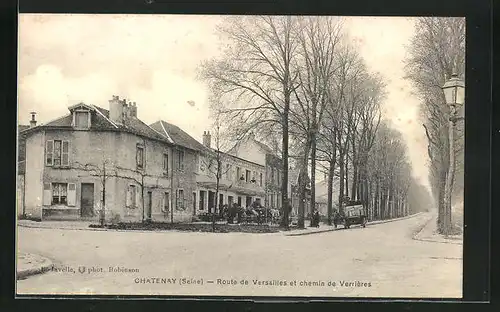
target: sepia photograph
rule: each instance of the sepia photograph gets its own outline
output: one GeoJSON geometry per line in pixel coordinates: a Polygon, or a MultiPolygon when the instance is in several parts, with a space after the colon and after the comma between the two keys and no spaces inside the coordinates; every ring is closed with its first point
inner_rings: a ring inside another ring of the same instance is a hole
{"type": "Polygon", "coordinates": [[[16,291],[17,297],[83,295],[183,296],[373,298],[462,298],[463,280],[465,84],[466,19],[462,17],[380,17],[358,16],[121,14],[25,14],[19,14],[16,233],[16,291]]]}

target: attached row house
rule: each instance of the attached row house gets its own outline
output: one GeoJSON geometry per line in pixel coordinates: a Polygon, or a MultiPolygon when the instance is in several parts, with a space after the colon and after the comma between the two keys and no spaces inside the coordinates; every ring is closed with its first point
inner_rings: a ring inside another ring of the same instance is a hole
{"type": "MultiPolygon", "coordinates": [[[[79,103],[68,108],[68,114],[44,124],[23,128],[19,135],[25,140],[25,177],[23,210],[28,218],[45,220],[64,219],[96,220],[101,217],[123,221],[136,221],[147,220],[171,222],[189,221],[197,214],[216,212],[223,206],[237,204],[242,207],[248,207],[255,204],[268,205],[270,196],[266,191],[270,176],[265,160],[259,162],[249,157],[235,155],[231,153],[218,153],[211,145],[211,136],[209,132],[203,133],[203,145],[177,126],[162,120],[149,125],[137,118],[137,105],[114,96],[109,102],[109,110],[91,104],[79,103]],[[217,155],[220,155],[220,175],[218,193],[215,172],[217,155]]],[[[272,199],[279,203],[279,197],[277,192],[272,199]]]]}

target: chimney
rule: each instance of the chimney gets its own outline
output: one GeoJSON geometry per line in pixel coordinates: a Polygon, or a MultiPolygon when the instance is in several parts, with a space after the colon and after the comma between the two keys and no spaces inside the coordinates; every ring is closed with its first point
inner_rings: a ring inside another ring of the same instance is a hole
{"type": "Polygon", "coordinates": [[[209,131],[204,131],[203,136],[203,145],[204,145],[209,148],[211,147],[211,136],[209,131]]]}
{"type": "Polygon", "coordinates": [[[114,122],[121,124],[123,123],[124,105],[123,106],[124,102],[120,101],[119,96],[117,96],[113,95],[112,100],[109,100],[109,118],[114,122]]]}
{"type": "Polygon", "coordinates": [[[129,116],[132,117],[137,118],[137,109],[136,102],[131,102],[133,103],[129,103],[129,116]]]}
{"type": "Polygon", "coordinates": [[[35,127],[37,123],[36,118],[36,112],[31,112],[30,115],[31,113],[30,128],[31,128],[35,127]]]}

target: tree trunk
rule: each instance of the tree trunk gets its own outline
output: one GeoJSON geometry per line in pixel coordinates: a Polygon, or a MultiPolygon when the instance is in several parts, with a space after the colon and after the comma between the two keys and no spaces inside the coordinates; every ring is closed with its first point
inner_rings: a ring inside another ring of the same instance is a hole
{"type": "Polygon", "coordinates": [[[311,200],[310,215],[311,215],[310,222],[310,226],[312,227],[314,222],[313,221],[313,214],[316,208],[315,205],[315,197],[316,193],[315,190],[316,168],[316,136],[314,132],[311,135],[311,189],[311,200]]]}
{"type": "Polygon", "coordinates": [[[347,197],[349,197],[349,163],[348,154],[349,152],[347,148],[345,155],[346,159],[345,160],[345,192],[347,197]]]}
{"type": "Polygon", "coordinates": [[[358,169],[358,165],[357,154],[355,148],[354,136],[353,134],[352,145],[352,162],[353,176],[351,190],[351,195],[353,200],[357,200],[359,198],[357,190],[358,169]]]}
{"type": "Polygon", "coordinates": [[[306,192],[306,185],[304,177],[304,169],[300,169],[299,178],[299,194],[298,215],[298,228],[303,229],[305,226],[305,214],[306,192]]]}
{"type": "MultiPolygon", "coordinates": [[[[333,150],[332,157],[329,164],[328,187],[328,224],[332,226],[333,208],[333,185],[335,169],[336,161],[336,156],[337,152],[336,145],[335,143],[332,146],[333,150]]],[[[334,136],[332,141],[336,142],[335,132],[334,131],[334,136]]]]}
{"type": "Polygon", "coordinates": [[[379,203],[380,197],[380,186],[378,180],[378,179],[374,181],[376,185],[375,187],[374,202],[374,220],[377,220],[379,217],[379,209],[380,201],[379,203]]]}
{"type": "Polygon", "coordinates": [[[448,171],[446,177],[446,181],[444,189],[444,198],[443,202],[444,204],[442,225],[442,229],[441,234],[447,235],[451,234],[452,227],[451,218],[451,213],[453,186],[455,171],[455,164],[454,131],[454,123],[450,120],[448,123],[449,128],[448,133],[449,131],[449,160],[448,171]]]}
{"type": "Polygon", "coordinates": [[[216,178],[216,184],[215,201],[214,210],[212,216],[212,228],[213,232],[215,232],[216,226],[216,214],[218,206],[219,187],[219,180],[220,179],[216,178]]]}
{"type": "Polygon", "coordinates": [[[333,209],[333,183],[334,179],[335,161],[335,157],[333,157],[330,161],[329,167],[328,180],[328,192],[327,196],[328,196],[327,202],[328,206],[327,207],[328,221],[328,225],[332,225],[333,209]]]}
{"type": "Polygon", "coordinates": [[[446,174],[445,170],[441,169],[439,178],[438,183],[438,212],[437,225],[438,231],[439,233],[443,233],[444,229],[443,228],[443,223],[445,211],[445,201],[444,203],[445,195],[446,174]]]}
{"type": "Polygon", "coordinates": [[[339,211],[342,215],[344,212],[343,207],[342,202],[343,204],[344,192],[345,175],[344,156],[344,151],[340,150],[339,165],[340,169],[339,176],[340,174],[339,183],[339,188],[338,203],[339,211]]]}
{"type": "Polygon", "coordinates": [[[301,161],[301,167],[299,171],[299,179],[298,183],[299,185],[298,192],[299,190],[298,220],[298,228],[305,228],[305,212],[306,196],[307,176],[308,168],[309,150],[310,142],[306,140],[304,148],[304,154],[301,161]]]}
{"type": "Polygon", "coordinates": [[[285,84],[284,89],[285,100],[284,103],[284,108],[282,122],[282,130],[283,134],[282,141],[282,152],[283,172],[283,176],[281,188],[283,215],[280,225],[287,229],[289,228],[289,212],[290,206],[288,198],[288,184],[289,180],[288,176],[289,165],[288,167],[289,143],[289,138],[288,123],[290,104],[290,94],[288,91],[288,85],[285,84]]]}

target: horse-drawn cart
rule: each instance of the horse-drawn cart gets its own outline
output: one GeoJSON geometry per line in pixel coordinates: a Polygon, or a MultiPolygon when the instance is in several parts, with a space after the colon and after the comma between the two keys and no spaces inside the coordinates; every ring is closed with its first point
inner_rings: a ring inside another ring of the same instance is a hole
{"type": "Polygon", "coordinates": [[[353,202],[354,201],[348,201],[343,208],[343,213],[337,213],[334,218],[334,225],[336,229],[338,225],[342,225],[348,229],[352,225],[360,225],[365,228],[367,220],[364,207],[361,202],[357,201],[353,202]]]}

